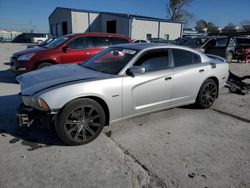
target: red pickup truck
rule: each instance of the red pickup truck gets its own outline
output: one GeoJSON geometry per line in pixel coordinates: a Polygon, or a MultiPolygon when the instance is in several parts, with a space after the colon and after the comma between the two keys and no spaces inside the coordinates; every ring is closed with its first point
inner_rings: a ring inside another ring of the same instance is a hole
{"type": "Polygon", "coordinates": [[[129,37],[121,35],[115,34],[93,33],[86,33],[82,34],[71,34],[63,36],[54,40],[50,43],[45,46],[38,48],[34,48],[28,49],[15,53],[11,58],[11,68],[17,75],[34,70],[42,68],[46,66],[57,64],[80,63],[94,55],[103,49],[111,45],[126,43],[132,43],[132,41],[129,37]]]}

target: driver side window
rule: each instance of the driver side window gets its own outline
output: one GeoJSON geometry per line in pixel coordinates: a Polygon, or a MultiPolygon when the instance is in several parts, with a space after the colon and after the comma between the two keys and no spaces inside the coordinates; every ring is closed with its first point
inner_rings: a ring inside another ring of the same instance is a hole
{"type": "Polygon", "coordinates": [[[145,72],[148,72],[157,71],[169,68],[169,61],[168,50],[164,49],[160,49],[155,50],[151,50],[150,52],[147,52],[140,57],[134,65],[135,66],[141,66],[145,68],[145,72]]]}
{"type": "Polygon", "coordinates": [[[86,49],[89,48],[89,42],[87,38],[85,37],[79,37],[81,38],[77,38],[68,43],[67,46],[68,46],[72,49],[78,50],[82,49],[86,49]]]}

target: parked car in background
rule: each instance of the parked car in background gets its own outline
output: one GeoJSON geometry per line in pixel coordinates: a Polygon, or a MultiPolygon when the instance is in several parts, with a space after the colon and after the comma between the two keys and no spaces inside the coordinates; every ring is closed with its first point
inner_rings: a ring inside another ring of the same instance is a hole
{"type": "Polygon", "coordinates": [[[149,41],[148,40],[140,39],[138,40],[134,40],[133,43],[149,43],[149,41]]]}
{"type": "Polygon", "coordinates": [[[191,39],[190,39],[182,45],[190,47],[205,53],[208,54],[212,54],[217,55],[224,58],[230,63],[232,60],[235,54],[235,43],[233,39],[229,37],[198,37],[191,39]]]}
{"type": "Polygon", "coordinates": [[[34,48],[41,47],[45,46],[57,38],[55,37],[51,37],[49,38],[40,44],[31,44],[27,45],[27,48],[34,48]]]}
{"type": "Polygon", "coordinates": [[[192,38],[184,37],[186,38],[178,38],[174,40],[177,45],[181,45],[185,43],[186,42],[192,38]]]}
{"type": "Polygon", "coordinates": [[[158,43],[171,44],[176,44],[174,40],[167,40],[160,38],[152,38],[148,40],[152,43],[158,43]]]}
{"type": "Polygon", "coordinates": [[[41,34],[37,35],[36,34],[33,38],[32,36],[32,42],[37,44],[41,44],[49,38],[49,35],[47,34],[41,34]]]}
{"type": "Polygon", "coordinates": [[[39,44],[40,43],[48,38],[48,34],[40,33],[23,33],[19,35],[14,38],[12,42],[19,43],[34,43],[32,42],[38,43],[39,40],[39,44]]]}
{"type": "Polygon", "coordinates": [[[204,37],[196,37],[188,40],[183,43],[183,45],[194,49],[198,49],[199,51],[204,52],[204,48],[203,48],[207,42],[210,38],[211,37],[206,37],[206,36],[204,37]]]}
{"type": "Polygon", "coordinates": [[[224,86],[227,80],[229,72],[229,66],[225,59],[212,55],[206,55],[190,48],[180,46],[155,44],[125,44],[110,47],[97,54],[82,64],[68,65],[59,65],[53,66],[17,77],[17,81],[21,84],[21,94],[23,103],[17,111],[18,120],[20,125],[30,125],[35,121],[49,119],[49,121],[54,122],[56,131],[63,142],[69,145],[76,145],[85,144],[95,139],[101,132],[104,126],[126,119],[152,112],[175,107],[194,103],[200,108],[209,108],[214,102],[218,96],[220,88],[224,86]]]}
{"type": "Polygon", "coordinates": [[[54,40],[48,44],[40,48],[32,48],[21,51],[14,54],[11,58],[11,68],[17,75],[20,74],[52,65],[58,64],[81,63],[87,59],[94,55],[103,49],[111,45],[126,43],[131,43],[132,41],[129,37],[121,35],[115,34],[93,33],[85,33],[83,34],[71,34],[63,36],[54,40]]]}
{"type": "Polygon", "coordinates": [[[236,52],[234,58],[238,60],[239,62],[239,60],[243,61],[246,60],[244,61],[249,61],[249,57],[250,45],[250,38],[244,37],[237,37],[235,38],[236,46],[236,52]]]}

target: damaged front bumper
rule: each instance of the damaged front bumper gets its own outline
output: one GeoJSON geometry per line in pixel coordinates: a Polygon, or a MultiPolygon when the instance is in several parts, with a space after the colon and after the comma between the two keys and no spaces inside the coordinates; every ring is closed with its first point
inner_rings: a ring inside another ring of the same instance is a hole
{"type": "Polygon", "coordinates": [[[21,126],[25,126],[29,127],[34,124],[37,123],[49,123],[49,124],[53,121],[53,117],[50,113],[41,111],[38,110],[28,106],[23,105],[25,104],[20,104],[16,112],[16,116],[17,124],[21,126]]]}

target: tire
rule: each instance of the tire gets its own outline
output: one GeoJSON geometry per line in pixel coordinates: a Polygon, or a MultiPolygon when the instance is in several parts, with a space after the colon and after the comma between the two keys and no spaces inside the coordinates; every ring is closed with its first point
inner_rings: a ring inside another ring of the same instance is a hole
{"type": "Polygon", "coordinates": [[[41,69],[45,67],[50,66],[53,64],[49,63],[44,62],[44,63],[39,64],[37,68],[37,69],[41,69]]]}
{"type": "Polygon", "coordinates": [[[226,55],[226,61],[229,63],[231,63],[233,59],[233,53],[231,52],[227,52],[226,55]]]}
{"type": "Polygon", "coordinates": [[[105,114],[103,109],[101,105],[92,99],[85,98],[83,99],[78,99],[73,101],[66,105],[62,112],[59,115],[56,121],[55,128],[57,133],[60,138],[65,144],[73,146],[74,145],[81,145],[86,144],[92,141],[98,137],[103,129],[105,122],[105,114]]]}
{"type": "Polygon", "coordinates": [[[42,40],[38,40],[37,43],[38,44],[42,44],[44,42],[42,40]]]}
{"type": "Polygon", "coordinates": [[[196,106],[199,108],[205,109],[211,107],[213,104],[218,94],[218,87],[216,83],[213,79],[207,79],[202,85],[199,91],[198,95],[196,99],[196,106]]]}

